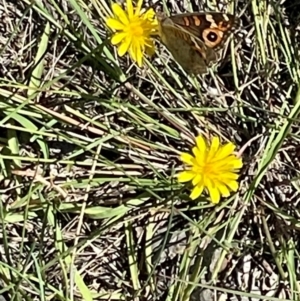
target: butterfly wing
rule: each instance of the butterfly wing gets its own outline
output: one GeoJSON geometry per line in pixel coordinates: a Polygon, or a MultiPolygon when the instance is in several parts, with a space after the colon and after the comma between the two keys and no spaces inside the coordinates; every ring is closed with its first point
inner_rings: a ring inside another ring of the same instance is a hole
{"type": "Polygon", "coordinates": [[[160,37],[162,41],[166,46],[172,54],[174,58],[188,73],[197,74],[201,74],[206,72],[208,67],[210,63],[215,61],[217,57],[215,52],[208,48],[203,41],[190,32],[188,28],[181,27],[178,23],[174,23],[172,19],[166,17],[162,18],[158,17],[159,23],[159,27],[160,37]]]}
{"type": "Polygon", "coordinates": [[[226,14],[215,12],[208,12],[206,13],[192,13],[180,14],[169,17],[172,22],[195,37],[199,39],[208,47],[213,49],[217,51],[222,48],[222,47],[227,40],[231,33],[235,31],[240,25],[239,19],[234,16],[230,14],[226,14]]]}

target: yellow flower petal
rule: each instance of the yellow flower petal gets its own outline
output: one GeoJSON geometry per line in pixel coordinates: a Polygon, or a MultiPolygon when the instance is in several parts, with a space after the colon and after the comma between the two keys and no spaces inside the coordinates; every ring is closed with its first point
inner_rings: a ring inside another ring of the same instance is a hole
{"type": "Polygon", "coordinates": [[[235,192],[237,191],[239,186],[237,181],[226,181],[226,185],[233,191],[235,192]]]}
{"type": "Polygon", "coordinates": [[[107,26],[114,30],[123,30],[124,28],[124,24],[120,22],[120,21],[113,18],[107,18],[106,21],[107,26]]]}
{"type": "Polygon", "coordinates": [[[202,156],[202,152],[200,152],[199,148],[195,146],[195,147],[192,148],[193,155],[194,155],[196,159],[201,158],[201,163],[202,161],[202,160],[206,157],[202,156]]]}
{"type": "Polygon", "coordinates": [[[194,159],[195,160],[193,156],[192,156],[188,153],[181,153],[180,158],[182,162],[189,165],[193,164],[194,159]]]}
{"type": "Polygon", "coordinates": [[[240,169],[243,165],[242,160],[238,158],[235,156],[231,156],[229,157],[224,158],[221,160],[216,160],[218,161],[212,160],[211,159],[210,164],[215,166],[214,169],[219,171],[219,173],[225,172],[228,171],[233,171],[237,169],[240,169]]]}
{"type": "Polygon", "coordinates": [[[114,14],[120,21],[122,23],[125,25],[127,25],[129,24],[129,20],[127,15],[126,13],[120,5],[116,3],[113,3],[112,6],[112,10],[114,14]]]}
{"type": "Polygon", "coordinates": [[[131,40],[129,38],[125,38],[127,39],[124,39],[122,43],[120,45],[118,49],[118,54],[119,56],[123,56],[128,50],[130,46],[131,40]]]}
{"type": "Polygon", "coordinates": [[[212,203],[214,204],[218,204],[220,201],[220,197],[221,197],[219,192],[218,189],[213,189],[215,190],[210,191],[210,198],[212,203]]]}
{"type": "Polygon", "coordinates": [[[193,200],[197,199],[202,193],[204,188],[205,187],[201,186],[197,185],[198,186],[195,186],[190,195],[190,198],[193,200]]]}
{"type": "Polygon", "coordinates": [[[117,45],[118,44],[123,40],[125,39],[127,35],[125,34],[127,33],[125,33],[121,32],[123,33],[118,33],[114,34],[111,40],[111,42],[113,45],[117,45]]]}
{"type": "Polygon", "coordinates": [[[205,162],[207,158],[207,145],[205,140],[202,136],[198,136],[196,139],[196,145],[197,151],[195,150],[194,152],[197,163],[202,166],[205,162]]]}
{"type": "Polygon", "coordinates": [[[133,18],[134,14],[134,12],[132,0],[127,0],[126,2],[126,6],[129,20],[133,18]]]}
{"type": "Polygon", "coordinates": [[[232,143],[230,142],[221,147],[216,155],[216,158],[217,156],[218,160],[220,160],[232,154],[235,148],[235,145],[232,143]]]}
{"type": "Polygon", "coordinates": [[[150,21],[152,24],[153,25],[157,25],[158,23],[156,18],[156,14],[154,10],[152,9],[154,8],[151,8],[147,10],[143,15],[143,19],[146,20],[150,21]]]}
{"type": "Polygon", "coordinates": [[[236,173],[232,172],[225,172],[221,174],[220,177],[223,181],[224,182],[228,180],[229,180],[229,181],[238,179],[238,175],[236,173]]]}
{"type": "Polygon", "coordinates": [[[218,137],[213,137],[210,147],[207,157],[207,160],[208,162],[212,160],[212,159],[216,154],[218,150],[220,145],[220,141],[218,137]]]}
{"type": "Polygon", "coordinates": [[[143,0],[139,0],[137,4],[137,6],[135,12],[135,16],[139,16],[141,12],[141,8],[142,6],[143,0]]]}
{"type": "Polygon", "coordinates": [[[216,186],[216,182],[212,180],[212,179],[208,177],[204,177],[204,181],[203,183],[204,185],[207,189],[212,203],[217,204],[219,201],[221,196],[219,191],[217,187],[216,186]]]}
{"type": "Polygon", "coordinates": [[[143,63],[143,54],[140,47],[136,49],[136,60],[139,67],[142,67],[143,63]]]}
{"type": "Polygon", "coordinates": [[[147,42],[146,46],[147,46],[145,50],[148,56],[150,57],[154,55],[155,53],[155,46],[152,40],[148,41],[150,42],[147,42]]]}
{"type": "Polygon", "coordinates": [[[194,173],[194,177],[192,181],[192,185],[195,186],[199,184],[201,181],[202,183],[202,175],[194,173]]]}
{"type": "Polygon", "coordinates": [[[195,173],[191,171],[184,171],[180,173],[177,176],[179,182],[186,182],[191,180],[195,177],[195,173]]]}
{"type": "Polygon", "coordinates": [[[216,162],[210,162],[212,163],[216,164],[215,165],[220,171],[225,170],[233,170],[240,169],[243,165],[243,164],[242,160],[234,156],[230,157],[228,157],[223,159],[216,162]]]}
{"type": "Polygon", "coordinates": [[[229,155],[224,158],[222,159],[226,159],[226,162],[231,161],[242,160],[235,155],[229,155]]]}
{"type": "Polygon", "coordinates": [[[216,186],[220,192],[220,193],[222,196],[223,197],[229,197],[230,195],[230,191],[227,186],[222,183],[223,182],[216,181],[216,186]]]}
{"type": "Polygon", "coordinates": [[[204,137],[200,135],[196,137],[196,144],[198,148],[202,153],[203,149],[205,151],[207,148],[207,146],[204,138],[202,138],[204,137]]]}
{"type": "Polygon", "coordinates": [[[135,61],[136,63],[137,59],[136,56],[136,52],[135,52],[133,43],[131,43],[131,45],[128,51],[130,55],[134,62],[135,61]]]}
{"type": "Polygon", "coordinates": [[[240,158],[238,158],[232,162],[234,170],[235,169],[240,169],[243,165],[242,159],[240,158]]]}
{"type": "Polygon", "coordinates": [[[136,61],[139,67],[143,66],[142,65],[143,56],[141,44],[140,46],[136,41],[135,43],[133,42],[132,44],[129,52],[134,61],[136,61]]]}
{"type": "Polygon", "coordinates": [[[210,197],[212,203],[217,204],[219,203],[221,195],[220,196],[220,192],[217,187],[216,187],[212,185],[208,185],[207,187],[210,197]]]}

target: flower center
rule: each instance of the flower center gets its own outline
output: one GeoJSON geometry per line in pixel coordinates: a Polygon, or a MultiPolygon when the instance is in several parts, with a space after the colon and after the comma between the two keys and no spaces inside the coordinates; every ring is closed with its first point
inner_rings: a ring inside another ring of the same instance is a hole
{"type": "Polygon", "coordinates": [[[142,22],[139,20],[133,20],[130,24],[128,29],[132,36],[139,37],[143,36],[144,32],[144,30],[142,26],[142,22]]]}
{"type": "Polygon", "coordinates": [[[207,176],[211,176],[215,174],[216,174],[215,166],[211,165],[213,164],[206,163],[202,165],[197,164],[196,168],[197,172],[197,173],[206,175],[207,176]]]}
{"type": "Polygon", "coordinates": [[[213,167],[213,166],[208,165],[206,166],[205,166],[204,170],[204,174],[207,175],[211,178],[215,176],[216,174],[216,172],[214,168],[213,167]]]}

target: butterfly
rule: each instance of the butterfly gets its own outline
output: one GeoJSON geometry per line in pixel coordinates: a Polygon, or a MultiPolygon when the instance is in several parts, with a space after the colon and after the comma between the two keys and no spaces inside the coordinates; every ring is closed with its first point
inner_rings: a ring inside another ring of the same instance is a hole
{"type": "Polygon", "coordinates": [[[223,48],[231,33],[237,30],[240,24],[240,20],[233,15],[216,12],[197,12],[195,13],[191,13],[179,14],[168,17],[161,13],[156,13],[158,24],[158,31],[161,40],[170,51],[174,58],[183,68],[187,73],[194,74],[202,74],[207,73],[207,69],[213,65],[218,59],[218,52],[223,48]]]}

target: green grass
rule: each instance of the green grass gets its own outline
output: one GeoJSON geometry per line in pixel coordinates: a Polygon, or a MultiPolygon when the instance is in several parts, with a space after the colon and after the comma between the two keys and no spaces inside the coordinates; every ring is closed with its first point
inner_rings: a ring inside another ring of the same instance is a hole
{"type": "MultiPolygon", "coordinates": [[[[110,14],[110,1],[17,1],[2,0],[0,4],[0,204],[1,229],[0,294],[7,300],[153,300],[184,301],[213,300],[217,296],[223,300],[238,296],[260,300],[300,300],[299,275],[300,258],[299,253],[299,114],[300,99],[298,45],[298,20],[299,3],[289,7],[287,1],[279,5],[268,1],[236,1],[227,6],[227,11],[236,13],[244,24],[229,46],[224,60],[206,76],[192,77],[186,75],[158,41],[156,54],[140,70],[127,56],[120,58],[109,42],[110,33],[103,19],[110,14]],[[236,144],[245,164],[240,175],[240,190],[214,207],[204,196],[195,202],[189,200],[189,191],[176,182],[175,175],[182,165],[177,155],[190,149],[195,136],[200,133],[208,137],[217,135],[236,144]]],[[[183,1],[190,10],[217,10],[214,1],[204,1],[208,6],[197,6],[198,1],[183,1]]],[[[162,3],[173,13],[185,10],[176,0],[162,3]]]]}

